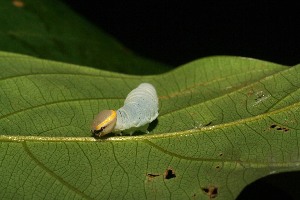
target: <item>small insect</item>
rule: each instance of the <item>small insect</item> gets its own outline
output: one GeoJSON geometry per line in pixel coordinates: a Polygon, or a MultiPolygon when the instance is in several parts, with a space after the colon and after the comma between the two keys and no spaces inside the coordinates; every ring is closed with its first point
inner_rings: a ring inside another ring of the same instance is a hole
{"type": "Polygon", "coordinates": [[[96,137],[100,137],[105,135],[111,132],[118,133],[124,133],[132,135],[136,131],[140,131],[148,133],[147,129],[150,123],[158,117],[158,99],[156,91],[153,85],[147,83],[143,83],[129,93],[125,99],[124,106],[117,110],[104,110],[99,113],[95,118],[92,125],[92,134],[96,137]]]}

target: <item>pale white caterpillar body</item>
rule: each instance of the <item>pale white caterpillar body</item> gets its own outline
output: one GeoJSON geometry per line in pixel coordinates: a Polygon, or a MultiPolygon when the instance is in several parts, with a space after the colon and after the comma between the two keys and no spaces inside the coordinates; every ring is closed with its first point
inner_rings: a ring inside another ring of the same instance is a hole
{"type": "Polygon", "coordinates": [[[138,130],[145,132],[149,132],[147,130],[149,124],[158,117],[158,99],[156,91],[153,85],[147,83],[143,83],[129,93],[125,99],[124,106],[116,111],[112,110],[106,110],[102,111],[96,116],[92,125],[92,132],[95,136],[99,137],[107,134],[111,132],[122,133],[127,133],[131,135],[134,132],[138,130]]]}

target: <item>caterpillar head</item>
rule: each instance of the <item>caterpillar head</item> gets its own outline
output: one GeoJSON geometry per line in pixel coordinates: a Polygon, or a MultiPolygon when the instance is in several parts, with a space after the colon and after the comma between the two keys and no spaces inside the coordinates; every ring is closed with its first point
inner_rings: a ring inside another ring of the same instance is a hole
{"type": "Polygon", "coordinates": [[[112,110],[104,110],[100,112],[95,118],[92,125],[92,131],[91,129],[92,134],[96,137],[100,137],[112,132],[116,124],[117,119],[117,115],[116,111],[112,110]]]}

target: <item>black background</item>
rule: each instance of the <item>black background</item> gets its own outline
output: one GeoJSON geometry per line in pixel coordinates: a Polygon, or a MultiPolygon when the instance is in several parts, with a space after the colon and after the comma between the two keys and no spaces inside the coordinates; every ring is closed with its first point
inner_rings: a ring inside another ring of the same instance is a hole
{"type": "MultiPolygon", "coordinates": [[[[294,3],[286,1],[262,1],[258,2],[252,1],[196,1],[192,3],[185,1],[146,1],[142,0],[122,1],[115,1],[67,0],[62,0],[88,20],[113,36],[127,47],[139,55],[157,60],[175,67],[201,57],[217,55],[230,55],[251,57],[287,65],[295,65],[300,63],[300,19],[300,7],[294,3]]],[[[292,199],[299,187],[300,173],[286,173],[279,175],[274,175],[261,179],[250,185],[243,191],[238,199],[292,199]]]]}
{"type": "Polygon", "coordinates": [[[185,1],[149,1],[142,0],[120,1],[115,1],[67,0],[63,0],[67,3],[74,9],[90,21],[112,35],[127,47],[140,55],[160,61],[173,66],[177,66],[198,58],[215,55],[231,55],[251,57],[287,65],[294,65],[300,63],[299,32],[300,25],[299,21],[300,13],[300,7],[294,3],[286,1],[262,1],[258,2],[252,1],[194,1],[193,3],[185,1]]]}

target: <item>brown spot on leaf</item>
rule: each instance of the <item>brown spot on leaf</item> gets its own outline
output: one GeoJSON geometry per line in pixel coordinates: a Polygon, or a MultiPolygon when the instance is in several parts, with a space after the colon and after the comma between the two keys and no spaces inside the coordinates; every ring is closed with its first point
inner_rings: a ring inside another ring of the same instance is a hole
{"type": "Polygon", "coordinates": [[[20,8],[25,6],[23,5],[25,5],[23,1],[19,0],[12,0],[12,2],[14,6],[20,8]]]}
{"type": "Polygon", "coordinates": [[[212,125],[212,121],[209,122],[203,126],[211,126],[212,125]]]}
{"type": "Polygon", "coordinates": [[[260,91],[256,93],[256,96],[255,101],[258,101],[265,97],[264,91],[260,91]]]}
{"type": "Polygon", "coordinates": [[[158,177],[159,175],[160,177],[160,174],[156,174],[148,173],[147,175],[146,173],[147,179],[147,181],[150,182],[154,180],[154,178],[158,177]]]}
{"type": "Polygon", "coordinates": [[[154,178],[161,175],[157,174],[148,174],[146,175],[150,178],[154,178]]]}
{"type": "Polygon", "coordinates": [[[254,92],[253,88],[251,89],[247,92],[247,96],[251,96],[255,93],[254,92]]]}
{"type": "Polygon", "coordinates": [[[194,199],[196,199],[196,194],[193,194],[192,197],[194,199]]]}
{"type": "Polygon", "coordinates": [[[218,192],[218,188],[214,186],[208,186],[210,187],[205,187],[201,188],[204,193],[211,199],[215,198],[216,196],[217,198],[218,192]]]}
{"type": "Polygon", "coordinates": [[[164,176],[164,178],[167,179],[175,178],[176,176],[176,175],[173,169],[169,168],[165,171],[164,176]]]}

